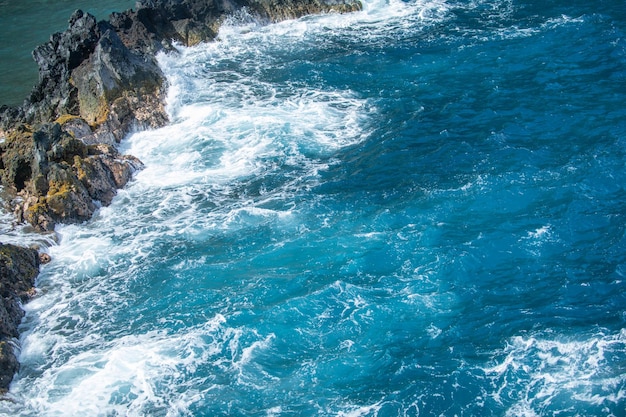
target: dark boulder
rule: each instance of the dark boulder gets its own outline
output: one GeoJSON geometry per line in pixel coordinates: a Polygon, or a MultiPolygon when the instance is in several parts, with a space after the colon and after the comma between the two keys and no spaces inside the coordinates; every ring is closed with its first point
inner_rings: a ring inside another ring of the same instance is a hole
{"type": "Polygon", "coordinates": [[[121,155],[112,145],[88,145],[63,129],[59,123],[43,124],[40,129],[34,132],[22,124],[8,135],[5,142],[0,145],[0,160],[3,166],[2,177],[4,184],[12,188],[18,197],[13,202],[14,210],[19,221],[27,221],[40,231],[52,231],[57,222],[72,223],[87,221],[98,207],[94,201],[109,205],[117,189],[124,186],[132,177],[132,173],[143,166],[137,158],[121,155]]]}
{"type": "Polygon", "coordinates": [[[167,116],[163,107],[164,77],[154,57],[133,51],[124,45],[118,35],[112,28],[108,28],[99,39],[92,55],[73,71],[72,82],[77,91],[78,115],[94,129],[93,136],[85,139],[94,142],[105,142],[110,143],[119,142],[131,129],[142,129],[159,127],[167,123],[167,116]]]}
{"type": "Polygon", "coordinates": [[[51,121],[64,114],[73,114],[77,109],[76,92],[70,81],[73,69],[79,66],[82,61],[91,55],[100,36],[98,24],[93,16],[78,10],[70,17],[68,29],[64,32],[53,34],[48,42],[36,48],[33,52],[33,57],[39,67],[39,81],[32,91],[30,96],[23,107],[25,119],[31,124],[45,123],[51,121]]]}
{"type": "Polygon", "coordinates": [[[11,382],[15,374],[19,371],[20,365],[16,354],[17,346],[12,340],[2,340],[0,343],[0,394],[6,393],[11,382]]]}
{"type": "Polygon", "coordinates": [[[13,245],[7,245],[0,243],[0,393],[6,391],[14,375],[19,368],[16,352],[17,345],[15,340],[18,336],[18,327],[24,314],[21,308],[20,304],[32,296],[34,283],[39,271],[39,256],[36,250],[18,247],[13,245]]]}

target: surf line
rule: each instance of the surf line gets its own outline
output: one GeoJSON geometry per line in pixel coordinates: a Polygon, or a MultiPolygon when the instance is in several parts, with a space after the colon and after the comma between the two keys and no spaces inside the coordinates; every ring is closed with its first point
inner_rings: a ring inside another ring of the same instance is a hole
{"type": "MultiPolygon", "coordinates": [[[[169,121],[165,106],[167,81],[155,58],[158,52],[175,52],[175,44],[190,46],[215,40],[220,26],[230,16],[243,10],[258,22],[267,24],[314,14],[334,12],[345,13],[362,10],[360,0],[283,0],[279,3],[268,0],[218,0],[208,5],[203,0],[139,0],[135,8],[111,15],[108,21],[97,21],[91,14],[78,10],[73,13],[64,32],[51,35],[50,40],[32,52],[39,69],[39,80],[21,107],[0,106],[0,168],[6,203],[18,224],[29,224],[35,232],[54,235],[55,225],[61,223],[81,223],[90,219],[98,207],[110,204],[118,189],[123,188],[144,164],[132,155],[121,155],[116,148],[122,139],[133,131],[154,129],[165,126],[169,121]]],[[[19,332],[17,328],[24,313],[19,305],[35,295],[34,287],[40,264],[50,260],[46,253],[37,253],[42,249],[0,244],[0,280],[6,293],[0,299],[0,309],[3,309],[0,338],[0,395],[5,394],[19,366],[17,358],[19,332]]]]}

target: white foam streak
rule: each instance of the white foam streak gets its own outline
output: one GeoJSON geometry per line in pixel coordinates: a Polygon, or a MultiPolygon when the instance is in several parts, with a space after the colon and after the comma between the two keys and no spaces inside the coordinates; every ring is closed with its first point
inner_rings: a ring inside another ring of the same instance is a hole
{"type": "Polygon", "coordinates": [[[448,2],[444,0],[417,0],[409,2],[405,2],[401,0],[366,0],[362,2],[363,6],[363,13],[366,17],[359,16],[359,18],[372,23],[379,20],[391,20],[399,18],[409,18],[413,19],[417,18],[425,23],[430,23],[440,21],[446,17],[450,9],[448,2]]]}
{"type": "Polygon", "coordinates": [[[356,417],[369,416],[374,415],[375,417],[380,410],[382,406],[382,401],[374,404],[365,406],[354,406],[352,405],[344,407],[348,409],[347,411],[340,411],[336,416],[343,417],[356,417]]]}
{"type": "MultiPolygon", "coordinates": [[[[175,186],[200,180],[225,183],[237,178],[257,175],[268,167],[280,168],[280,163],[317,170],[317,158],[326,156],[340,148],[352,145],[364,140],[366,134],[361,127],[365,102],[354,97],[351,92],[295,91],[288,85],[282,93],[291,96],[278,99],[272,96],[252,98],[241,94],[248,84],[256,84],[257,80],[245,78],[243,82],[212,82],[208,80],[200,80],[204,85],[202,90],[210,99],[206,102],[182,103],[180,97],[169,96],[174,124],[155,132],[138,133],[128,139],[124,151],[137,156],[147,165],[147,169],[137,175],[138,180],[158,187],[175,186]],[[221,101],[222,96],[242,96],[230,103],[221,101]]],[[[171,82],[174,92],[181,88],[173,75],[171,82]]],[[[180,72],[183,68],[170,68],[173,74],[180,72]]],[[[204,59],[196,56],[191,61],[204,59]]],[[[213,45],[204,45],[208,50],[213,45]]]]}
{"type": "Polygon", "coordinates": [[[219,378],[230,375],[235,379],[232,383],[246,383],[249,364],[257,352],[267,349],[275,338],[273,334],[263,337],[245,329],[228,327],[224,316],[218,315],[199,326],[185,329],[175,334],[159,331],[121,337],[110,342],[101,341],[100,347],[76,354],[68,360],[49,368],[30,387],[20,382],[15,388],[16,393],[26,389],[35,394],[25,399],[31,407],[43,416],[62,415],[66,416],[91,415],[95,416],[119,413],[123,415],[147,415],[168,410],[171,415],[178,415],[187,408],[190,403],[197,400],[211,390],[210,386],[203,392],[195,390],[206,378],[213,378],[217,375],[194,376],[199,368],[214,367],[215,371],[222,373],[219,378]]]}
{"type": "Polygon", "coordinates": [[[499,388],[491,396],[500,404],[513,399],[514,403],[508,411],[506,415],[536,415],[535,411],[557,406],[552,404],[560,398],[572,398],[582,403],[598,405],[608,402],[616,404],[626,398],[626,393],[622,388],[626,382],[626,375],[615,373],[610,365],[610,356],[615,354],[620,355],[626,350],[626,330],[622,329],[619,334],[594,336],[586,340],[562,340],[533,337],[514,337],[503,351],[504,357],[491,367],[483,369],[486,374],[494,379],[494,386],[499,388]]]}

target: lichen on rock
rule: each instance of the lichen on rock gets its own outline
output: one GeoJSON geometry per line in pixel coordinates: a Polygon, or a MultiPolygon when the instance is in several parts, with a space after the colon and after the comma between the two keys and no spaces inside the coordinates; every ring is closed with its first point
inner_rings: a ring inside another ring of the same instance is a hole
{"type": "Polygon", "coordinates": [[[2,161],[2,176],[4,184],[12,188],[18,198],[14,199],[13,208],[19,221],[27,221],[39,231],[51,231],[58,222],[69,223],[87,221],[98,207],[95,201],[107,206],[116,194],[116,190],[124,186],[132,177],[132,173],[142,167],[141,161],[133,157],[120,155],[115,147],[107,144],[87,145],[56,123],[42,125],[40,129],[34,132],[28,126],[22,125],[9,135],[9,139],[0,145],[0,161],[2,161]]]}

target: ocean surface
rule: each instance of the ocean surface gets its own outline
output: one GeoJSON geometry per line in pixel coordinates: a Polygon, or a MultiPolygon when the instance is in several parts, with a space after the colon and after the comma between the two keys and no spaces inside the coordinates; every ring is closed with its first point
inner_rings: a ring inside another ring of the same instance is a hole
{"type": "Polygon", "coordinates": [[[222,28],[218,41],[158,57],[170,83],[167,104],[172,123],[164,129],[134,133],[122,142],[121,151],[137,156],[147,165],[117,197],[86,224],[57,227],[58,241],[32,235],[3,216],[2,241],[45,243],[53,261],[41,269],[37,297],[27,305],[22,328],[21,369],[0,407],[0,414],[23,416],[626,416],[626,8],[624,1],[432,0],[365,0],[363,11],[348,15],[323,15],[262,27],[243,12],[222,28]]]}

